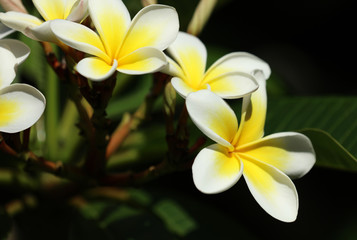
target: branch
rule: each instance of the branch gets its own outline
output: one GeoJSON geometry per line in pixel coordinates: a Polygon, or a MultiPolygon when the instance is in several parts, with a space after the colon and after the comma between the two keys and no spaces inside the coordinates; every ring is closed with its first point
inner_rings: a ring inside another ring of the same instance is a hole
{"type": "Polygon", "coordinates": [[[11,147],[6,143],[3,137],[0,132],[0,150],[1,150],[6,153],[13,156],[17,157],[18,155],[18,153],[11,147]]]}
{"type": "Polygon", "coordinates": [[[60,162],[55,162],[49,161],[42,157],[39,157],[32,152],[30,151],[29,151],[22,154],[22,158],[25,162],[25,170],[30,171],[37,170],[45,172],[50,173],[56,176],[67,179],[72,180],[75,182],[87,182],[87,176],[84,175],[80,168],[70,165],[65,165],[64,163],[60,162]]]}

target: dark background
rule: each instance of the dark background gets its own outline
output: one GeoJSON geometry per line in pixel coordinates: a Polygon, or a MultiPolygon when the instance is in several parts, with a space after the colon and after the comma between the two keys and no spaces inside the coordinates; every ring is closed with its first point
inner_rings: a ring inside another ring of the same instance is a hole
{"type": "Polygon", "coordinates": [[[321,94],[356,94],[355,56],[356,51],[355,20],[355,10],[351,0],[307,0],[293,1],[275,0],[271,1],[251,0],[249,1],[232,1],[222,5],[215,11],[202,34],[201,39],[207,44],[212,44],[224,46],[230,51],[246,51],[254,54],[265,60],[270,64],[273,73],[279,76],[289,84],[291,93],[308,95],[321,94]]]}

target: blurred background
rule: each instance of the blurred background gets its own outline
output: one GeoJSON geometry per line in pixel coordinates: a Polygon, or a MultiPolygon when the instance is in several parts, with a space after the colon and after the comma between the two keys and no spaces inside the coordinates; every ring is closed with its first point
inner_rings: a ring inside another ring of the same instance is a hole
{"type": "Polygon", "coordinates": [[[356,50],[355,21],[353,1],[349,0],[311,0],[291,1],[275,0],[269,1],[253,0],[251,1],[230,1],[217,9],[214,13],[202,35],[202,39],[209,44],[220,45],[236,51],[247,51],[255,54],[268,62],[274,74],[287,82],[292,93],[309,95],[322,94],[356,94],[355,82],[356,78],[354,73],[356,61],[354,57],[356,50]]]}

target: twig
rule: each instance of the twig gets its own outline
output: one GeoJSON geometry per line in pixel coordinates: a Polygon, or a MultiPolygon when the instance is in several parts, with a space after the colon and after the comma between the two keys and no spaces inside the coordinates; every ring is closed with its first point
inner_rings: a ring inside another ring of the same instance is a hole
{"type": "Polygon", "coordinates": [[[18,153],[11,147],[7,144],[1,134],[0,135],[0,150],[1,150],[6,153],[10,155],[18,157],[18,153]]]}
{"type": "Polygon", "coordinates": [[[100,179],[99,183],[104,186],[128,186],[137,185],[150,181],[159,177],[178,170],[178,169],[168,164],[168,161],[164,159],[163,161],[156,165],[151,166],[148,168],[142,171],[138,172],[128,172],[124,173],[112,174],[106,176],[101,179],[100,179]]]}
{"type": "Polygon", "coordinates": [[[108,159],[121,145],[131,131],[136,129],[147,117],[152,110],[153,105],[163,89],[164,85],[167,80],[169,76],[161,73],[156,73],[154,76],[154,84],[150,92],[146,97],[143,103],[139,107],[134,114],[129,117],[129,120],[125,119],[123,121],[117,128],[112,135],[109,141],[106,152],[106,158],[108,159]]]}
{"type": "Polygon", "coordinates": [[[22,154],[22,158],[25,162],[25,170],[28,171],[39,170],[45,172],[50,173],[56,176],[75,181],[76,182],[87,182],[88,178],[83,173],[80,168],[70,165],[66,165],[61,162],[55,162],[49,161],[42,157],[39,157],[32,152],[30,151],[29,151],[22,154]]]}

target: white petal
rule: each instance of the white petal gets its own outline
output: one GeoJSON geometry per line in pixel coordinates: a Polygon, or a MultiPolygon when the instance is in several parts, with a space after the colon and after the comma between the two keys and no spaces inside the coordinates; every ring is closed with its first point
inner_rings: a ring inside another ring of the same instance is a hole
{"type": "MultiPolygon", "coordinates": [[[[7,48],[5,48],[0,45],[0,89],[7,86],[11,84],[11,83],[14,79],[16,75],[15,69],[17,62],[17,60],[13,53],[7,48]]],[[[4,40],[0,40],[1,43],[4,40]]]]}
{"type": "Polygon", "coordinates": [[[197,91],[196,90],[192,88],[184,82],[181,78],[175,77],[174,76],[171,80],[172,85],[177,92],[181,97],[186,98],[189,93],[193,92],[197,91]]]}
{"type": "Polygon", "coordinates": [[[228,148],[232,148],[231,142],[236,134],[238,127],[238,123],[234,112],[225,101],[215,94],[208,90],[202,90],[188,94],[186,100],[186,104],[188,112],[192,120],[195,124],[203,133],[214,141],[228,148]]]}
{"type": "Polygon", "coordinates": [[[275,167],[282,171],[289,176],[295,178],[301,177],[310,171],[316,160],[314,150],[311,141],[303,134],[292,132],[284,132],[270,135],[250,144],[238,148],[238,151],[243,152],[259,160],[275,167]]]}
{"type": "Polygon", "coordinates": [[[298,211],[298,195],[292,180],[279,170],[269,165],[254,159],[248,158],[246,156],[238,155],[242,158],[244,166],[243,174],[249,189],[255,199],[262,208],[269,214],[280,221],[289,222],[295,221],[298,211]]]}
{"type": "Polygon", "coordinates": [[[120,56],[124,56],[140,48],[145,47],[153,47],[162,50],[166,49],[176,38],[179,28],[179,23],[178,16],[176,10],[172,7],[157,4],[153,4],[146,7],[141,10],[134,18],[130,26],[119,54],[120,56]]]}
{"type": "Polygon", "coordinates": [[[165,55],[159,50],[155,48],[147,47],[137,49],[137,50],[128,55],[121,59],[119,59],[118,66],[117,70],[123,73],[130,74],[143,74],[150,73],[158,71],[164,67],[167,63],[165,55]]]}
{"type": "Polygon", "coordinates": [[[178,64],[181,68],[185,76],[185,81],[194,88],[199,89],[201,85],[203,78],[205,70],[207,57],[207,51],[203,43],[196,37],[192,35],[183,32],[179,32],[175,41],[167,49],[169,53],[178,64]]]}
{"type": "Polygon", "coordinates": [[[0,132],[14,133],[22,131],[30,127],[38,121],[44,111],[46,102],[44,97],[37,89],[25,84],[13,84],[0,90],[0,132]]]}
{"type": "Polygon", "coordinates": [[[71,8],[70,13],[67,17],[66,20],[77,22],[80,22],[87,17],[88,13],[88,0],[77,0],[73,6],[71,8]]]}
{"type": "MultiPolygon", "coordinates": [[[[0,48],[3,47],[4,47],[10,50],[15,57],[16,58],[16,62],[17,64],[21,64],[29,55],[30,53],[30,49],[27,45],[22,42],[18,40],[12,39],[2,39],[4,40],[0,40],[0,48]]],[[[2,63],[4,62],[2,61],[1,61],[2,63]]]]}
{"type": "Polygon", "coordinates": [[[91,18],[97,31],[102,40],[104,46],[108,55],[112,58],[116,58],[125,36],[131,22],[129,13],[126,7],[121,0],[88,0],[88,7],[91,18]]]}
{"type": "Polygon", "coordinates": [[[249,94],[253,92],[258,88],[258,84],[255,79],[255,78],[248,74],[237,72],[229,73],[221,75],[215,79],[211,80],[207,84],[211,87],[211,91],[215,93],[221,97],[227,99],[233,99],[242,97],[249,94]]]}
{"type": "Polygon", "coordinates": [[[266,82],[265,77],[261,71],[257,71],[254,76],[259,85],[259,88],[249,96],[245,96],[243,99],[242,110],[241,123],[238,136],[238,139],[236,139],[234,144],[240,146],[257,140],[263,137],[264,133],[264,128],[266,116],[267,106],[266,82]]]}
{"type": "Polygon", "coordinates": [[[58,44],[59,42],[58,38],[55,36],[50,26],[52,21],[46,21],[40,25],[32,28],[28,31],[31,35],[35,37],[34,39],[36,39],[40,41],[45,41],[54,43],[58,44]]]}
{"type": "Polygon", "coordinates": [[[79,73],[84,76],[94,81],[102,81],[106,79],[112,75],[116,70],[118,64],[116,60],[114,60],[113,65],[108,65],[106,62],[99,58],[95,57],[90,57],[82,59],[77,65],[76,68],[79,73]]]}
{"type": "Polygon", "coordinates": [[[166,55],[165,54],[168,63],[164,68],[160,70],[162,72],[166,74],[174,77],[178,77],[182,79],[186,78],[182,70],[178,64],[176,62],[166,55]]]}
{"type": "Polygon", "coordinates": [[[259,70],[264,73],[265,79],[269,78],[271,71],[269,65],[265,62],[257,57],[251,54],[244,52],[235,52],[226,55],[216,61],[207,71],[205,77],[205,81],[208,81],[228,72],[243,72],[248,74],[252,74],[256,71],[259,70]]]}
{"type": "MultiPolygon", "coordinates": [[[[44,0],[33,0],[33,2],[36,8],[43,18],[47,21],[57,19],[65,19],[65,15],[66,3],[68,1],[58,0],[50,0],[52,1],[44,0]]],[[[76,0],[71,0],[69,1],[73,2],[76,0]]]]}
{"type": "Polygon", "coordinates": [[[4,38],[10,34],[14,32],[14,30],[10,28],[9,28],[0,22],[0,39],[4,38]]]}
{"type": "Polygon", "coordinates": [[[42,21],[36,17],[25,13],[9,11],[9,12],[4,13],[0,13],[0,18],[1,22],[5,24],[7,26],[13,29],[21,32],[27,36],[33,39],[38,40],[32,34],[31,29],[40,25],[44,22],[42,21]]]}
{"type": "Polygon", "coordinates": [[[83,25],[69,21],[63,20],[53,20],[50,25],[53,32],[60,40],[69,46],[83,52],[100,57],[108,62],[108,65],[112,60],[105,54],[105,49],[99,37],[95,32],[88,28],[83,25]]]}
{"type": "Polygon", "coordinates": [[[192,168],[193,180],[195,185],[200,191],[204,193],[211,194],[222,192],[232,187],[239,180],[242,175],[243,169],[243,164],[239,159],[228,153],[227,149],[217,144],[214,144],[200,151],[200,152],[195,159],[192,168]]]}

